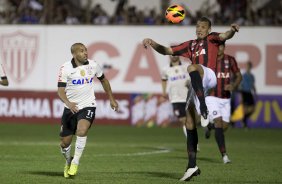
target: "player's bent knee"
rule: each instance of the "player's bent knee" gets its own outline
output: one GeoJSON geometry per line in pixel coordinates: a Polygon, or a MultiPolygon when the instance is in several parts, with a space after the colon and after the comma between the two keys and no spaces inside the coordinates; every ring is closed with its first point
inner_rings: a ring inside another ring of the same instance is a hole
{"type": "Polygon", "coordinates": [[[198,69],[196,64],[192,64],[187,67],[187,71],[190,73],[191,72],[199,70],[198,69]]]}
{"type": "Polygon", "coordinates": [[[71,136],[61,137],[61,141],[60,145],[63,149],[64,148],[68,147],[71,143],[72,139],[72,135],[69,135],[71,136]]]}
{"type": "Polygon", "coordinates": [[[76,134],[78,136],[83,137],[87,135],[88,129],[77,129],[76,134]]]}

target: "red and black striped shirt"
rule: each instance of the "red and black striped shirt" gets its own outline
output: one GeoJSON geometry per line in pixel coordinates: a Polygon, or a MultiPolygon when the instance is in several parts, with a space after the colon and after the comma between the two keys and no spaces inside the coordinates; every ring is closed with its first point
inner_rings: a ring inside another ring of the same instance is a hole
{"type": "Polygon", "coordinates": [[[216,69],[216,62],[217,58],[218,48],[219,44],[223,41],[220,40],[219,33],[213,32],[203,39],[190,40],[182,43],[180,45],[174,46],[171,47],[173,51],[173,55],[176,56],[182,56],[190,59],[193,65],[194,64],[202,64],[202,65],[212,69],[214,72],[216,69]]]}
{"type": "Polygon", "coordinates": [[[240,72],[240,70],[234,57],[225,54],[223,58],[221,59],[217,59],[217,64],[215,73],[217,78],[217,86],[212,90],[210,95],[213,96],[221,98],[230,98],[231,94],[230,91],[228,91],[224,90],[224,86],[225,86],[231,83],[231,80],[233,76],[234,75],[238,72],[240,72]]]}

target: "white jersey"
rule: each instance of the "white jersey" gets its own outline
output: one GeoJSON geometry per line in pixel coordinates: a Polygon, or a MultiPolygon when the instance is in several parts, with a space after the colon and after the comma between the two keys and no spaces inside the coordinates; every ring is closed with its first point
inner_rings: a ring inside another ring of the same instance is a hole
{"type": "Polygon", "coordinates": [[[191,81],[189,74],[187,71],[188,64],[186,63],[181,63],[180,65],[170,66],[167,67],[163,69],[161,74],[162,78],[162,80],[166,80],[167,82],[167,88],[169,99],[171,103],[186,102],[187,95],[188,91],[188,86],[190,85],[191,81]]]}
{"type": "MultiPolygon", "coordinates": [[[[104,74],[101,68],[95,61],[89,60],[88,61],[88,62],[83,65],[79,66],[76,65],[73,59],[71,60],[73,61],[64,63],[60,69],[59,77],[58,82],[58,86],[60,86],[60,84],[64,83],[66,84],[65,89],[66,95],[69,101],[77,103],[77,108],[82,109],[86,107],[96,107],[96,103],[94,91],[94,77],[100,77],[104,74]]],[[[65,107],[67,107],[66,104],[65,107]]]]}
{"type": "Polygon", "coordinates": [[[6,77],[6,74],[4,69],[1,63],[0,64],[0,77],[3,78],[1,77],[6,77]]]}

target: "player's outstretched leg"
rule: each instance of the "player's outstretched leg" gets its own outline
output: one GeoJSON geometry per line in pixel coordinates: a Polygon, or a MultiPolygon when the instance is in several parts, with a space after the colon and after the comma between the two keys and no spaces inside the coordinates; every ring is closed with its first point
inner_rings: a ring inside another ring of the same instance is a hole
{"type": "Polygon", "coordinates": [[[181,181],[188,181],[194,176],[196,176],[200,174],[200,169],[197,167],[196,162],[196,155],[197,151],[198,137],[197,130],[196,128],[192,130],[188,130],[187,128],[187,143],[188,161],[188,165],[186,170],[183,176],[180,180],[181,181]]]}

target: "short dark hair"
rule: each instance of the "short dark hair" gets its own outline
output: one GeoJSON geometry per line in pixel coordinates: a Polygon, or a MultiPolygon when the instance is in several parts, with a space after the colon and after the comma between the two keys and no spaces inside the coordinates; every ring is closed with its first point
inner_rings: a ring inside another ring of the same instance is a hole
{"type": "Polygon", "coordinates": [[[79,46],[83,46],[83,44],[81,43],[74,43],[71,47],[71,53],[73,54],[75,51],[78,45],[79,46]]]}
{"type": "Polygon", "coordinates": [[[209,18],[205,17],[200,17],[202,18],[198,19],[198,21],[203,22],[207,22],[209,27],[211,27],[211,22],[209,18]]]}

